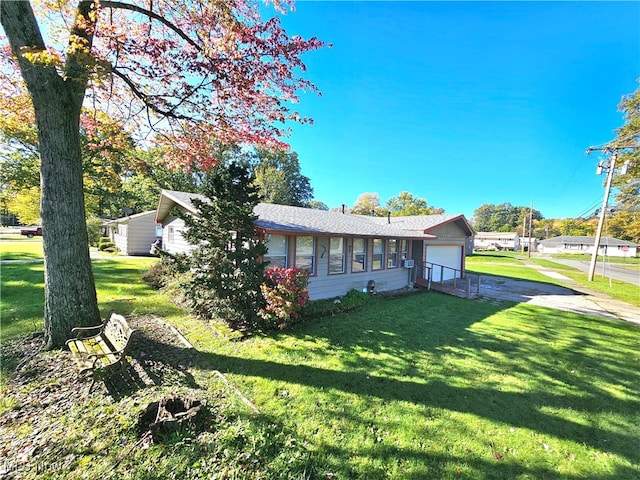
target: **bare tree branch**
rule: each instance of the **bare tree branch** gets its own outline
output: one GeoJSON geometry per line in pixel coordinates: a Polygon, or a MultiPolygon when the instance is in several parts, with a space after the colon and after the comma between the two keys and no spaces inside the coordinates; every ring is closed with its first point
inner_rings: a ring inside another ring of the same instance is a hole
{"type": "Polygon", "coordinates": [[[163,109],[154,104],[149,98],[149,96],[140,91],[134,82],[122,72],[120,70],[113,68],[111,72],[125,82],[135,96],[141,100],[149,109],[160,115],[181,120],[189,120],[191,117],[174,113],[175,107],[168,110],[163,109]]]}

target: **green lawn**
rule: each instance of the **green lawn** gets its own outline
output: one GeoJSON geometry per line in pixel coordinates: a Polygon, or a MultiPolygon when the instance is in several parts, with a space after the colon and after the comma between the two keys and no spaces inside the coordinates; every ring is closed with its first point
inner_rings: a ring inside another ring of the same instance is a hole
{"type": "Polygon", "coordinates": [[[42,237],[35,237],[30,239],[25,236],[10,234],[0,234],[0,260],[34,260],[43,258],[42,237]]]}
{"type": "Polygon", "coordinates": [[[603,277],[599,275],[595,275],[593,281],[587,281],[587,273],[576,271],[567,271],[561,273],[574,280],[580,284],[588,288],[605,294],[611,297],[631,304],[640,307],[640,288],[630,283],[603,277]]]}
{"type": "Polygon", "coordinates": [[[522,259],[528,258],[525,256],[521,256],[512,252],[492,252],[490,253],[477,253],[467,258],[466,262],[467,272],[482,275],[491,275],[508,277],[517,279],[562,285],[562,283],[539,272],[535,269],[528,267],[522,259]]]}
{"type": "MultiPolygon", "coordinates": [[[[608,256],[606,257],[599,255],[597,259],[599,262],[604,261],[613,263],[626,264],[630,266],[633,265],[640,265],[640,256],[634,257],[622,257],[608,256]]],[[[551,258],[561,258],[575,260],[585,260],[590,261],[593,255],[571,254],[553,254],[551,258]]]]}
{"type": "Polygon", "coordinates": [[[640,475],[640,392],[637,345],[638,329],[630,325],[524,305],[481,303],[430,293],[392,300],[379,300],[356,313],[342,315],[300,327],[292,333],[254,339],[240,344],[202,337],[199,348],[206,353],[206,363],[227,372],[231,380],[270,415],[286,419],[313,446],[317,456],[339,478],[598,478],[635,478],[640,475]]]}
{"type": "MultiPolygon", "coordinates": [[[[227,330],[196,321],[169,304],[165,296],[152,291],[139,282],[139,272],[153,260],[109,260],[94,263],[102,309],[114,308],[127,314],[152,311],[171,320],[202,353],[191,371],[204,390],[213,388],[214,369],[225,373],[229,381],[261,410],[258,416],[226,412],[225,439],[210,443],[204,438],[132,450],[118,470],[105,474],[121,456],[118,448],[110,448],[131,437],[133,419],[126,416],[149,392],[109,402],[91,397],[80,410],[60,414],[69,427],[69,449],[78,456],[67,478],[170,478],[225,478],[221,458],[227,462],[227,478],[442,479],[580,479],[611,480],[640,479],[640,359],[638,326],[522,304],[461,299],[435,293],[422,293],[391,299],[375,297],[359,311],[309,321],[289,331],[237,341],[226,334],[227,330]],[[295,476],[259,476],[266,457],[276,454],[268,446],[284,438],[293,463],[300,462],[300,448],[308,452],[307,466],[295,476]],[[91,448],[71,448],[89,415],[91,419],[91,448]],[[255,469],[233,469],[253,457],[255,469]],[[241,453],[230,455],[232,443],[241,453]]],[[[13,282],[32,293],[31,302],[36,303],[41,286],[36,265],[22,265],[12,272],[13,282]]],[[[13,334],[32,329],[25,317],[35,314],[25,305],[17,305],[20,296],[4,297],[6,276],[3,267],[3,308],[13,308],[13,334]]]]}
{"type": "Polygon", "coordinates": [[[472,255],[466,257],[467,265],[471,265],[487,263],[492,264],[502,264],[525,265],[521,259],[526,257],[521,256],[521,254],[517,252],[502,251],[500,252],[476,252],[472,255]]]}
{"type": "Polygon", "coordinates": [[[547,259],[534,257],[535,258],[530,258],[532,262],[543,267],[549,268],[557,270],[575,271],[579,271],[577,268],[567,265],[552,261],[547,259]]]}
{"type": "MultiPolygon", "coordinates": [[[[144,313],[153,313],[168,317],[183,313],[167,298],[148,288],[141,280],[142,273],[158,260],[153,258],[123,259],[94,260],[92,265],[96,282],[98,301],[104,317],[112,309],[126,315],[144,313]]],[[[41,331],[43,327],[44,272],[42,263],[11,263],[2,265],[2,280],[0,306],[2,313],[2,321],[0,327],[0,341],[26,332],[41,331]]]]}

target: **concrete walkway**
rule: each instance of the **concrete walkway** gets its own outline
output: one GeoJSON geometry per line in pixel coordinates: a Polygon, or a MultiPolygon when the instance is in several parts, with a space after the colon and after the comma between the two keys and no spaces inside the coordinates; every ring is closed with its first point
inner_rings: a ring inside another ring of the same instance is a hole
{"type": "Polygon", "coordinates": [[[573,295],[540,295],[533,299],[530,303],[557,309],[627,321],[640,325],[640,308],[630,304],[613,298],[603,293],[591,289],[580,284],[574,280],[555,271],[528,261],[523,261],[527,266],[535,269],[544,275],[559,281],[569,289],[574,292],[573,295]]]}

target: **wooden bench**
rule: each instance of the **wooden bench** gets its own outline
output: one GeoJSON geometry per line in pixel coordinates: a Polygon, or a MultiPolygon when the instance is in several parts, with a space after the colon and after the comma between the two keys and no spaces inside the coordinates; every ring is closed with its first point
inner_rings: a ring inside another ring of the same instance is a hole
{"type": "Polygon", "coordinates": [[[88,390],[90,394],[99,372],[105,372],[119,365],[124,370],[126,363],[126,352],[133,334],[137,330],[131,329],[124,317],[111,311],[102,324],[94,327],[80,327],[72,329],[72,333],[77,337],[67,341],[66,344],[80,369],[79,376],[90,371],[93,375],[93,380],[88,390]]]}

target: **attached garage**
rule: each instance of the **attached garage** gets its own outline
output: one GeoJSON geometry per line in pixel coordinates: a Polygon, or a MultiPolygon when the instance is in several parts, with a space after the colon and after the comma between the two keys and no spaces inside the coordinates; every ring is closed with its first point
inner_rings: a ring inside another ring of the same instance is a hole
{"type": "Polygon", "coordinates": [[[449,280],[455,278],[460,278],[463,267],[463,262],[464,254],[462,246],[447,246],[425,245],[424,257],[427,264],[433,264],[432,281],[449,280]]]}

